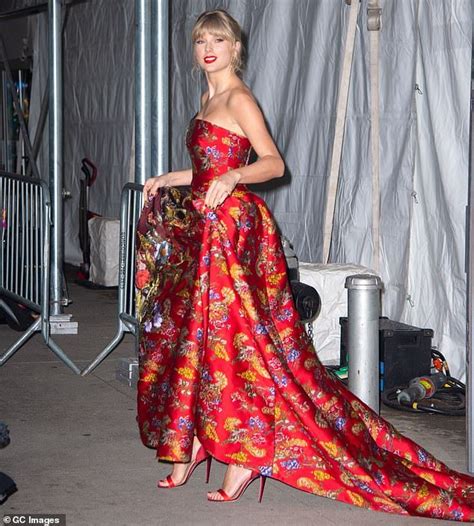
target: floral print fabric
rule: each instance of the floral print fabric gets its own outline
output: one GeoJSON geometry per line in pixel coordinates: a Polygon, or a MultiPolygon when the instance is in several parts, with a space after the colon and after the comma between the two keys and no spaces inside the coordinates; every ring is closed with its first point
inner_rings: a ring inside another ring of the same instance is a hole
{"type": "Polygon", "coordinates": [[[449,469],[423,449],[397,431],[350,392],[321,365],[295,310],[287,278],[285,261],[276,226],[264,201],[240,184],[215,211],[204,206],[205,193],[213,178],[248,163],[251,147],[248,139],[207,121],[194,118],[188,130],[187,141],[193,168],[191,192],[168,188],[145,205],[139,222],[136,281],[137,307],[140,323],[140,376],[138,384],[138,422],[143,444],[156,449],[158,459],[183,462],[190,460],[194,433],[211,455],[224,462],[241,465],[306,491],[374,510],[474,522],[474,479],[449,469]]]}

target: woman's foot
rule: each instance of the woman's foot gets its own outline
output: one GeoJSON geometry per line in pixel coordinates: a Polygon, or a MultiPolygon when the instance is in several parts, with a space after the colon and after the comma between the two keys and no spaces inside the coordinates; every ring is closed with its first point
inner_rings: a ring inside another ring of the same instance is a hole
{"type": "MultiPolygon", "coordinates": [[[[158,481],[158,487],[163,488],[169,488],[183,485],[187,480],[191,474],[193,469],[200,463],[210,456],[205,454],[204,450],[200,451],[202,447],[198,439],[195,436],[193,443],[192,458],[190,462],[186,463],[174,463],[172,472],[164,479],[158,481]],[[203,458],[197,458],[198,456],[203,458]]],[[[209,461],[208,464],[207,478],[209,474],[209,461]]]]}
{"type": "Polygon", "coordinates": [[[237,500],[244,491],[251,481],[259,477],[257,472],[235,465],[229,464],[225,475],[223,485],[220,490],[213,492],[208,492],[207,496],[209,501],[222,501],[237,500]]]}

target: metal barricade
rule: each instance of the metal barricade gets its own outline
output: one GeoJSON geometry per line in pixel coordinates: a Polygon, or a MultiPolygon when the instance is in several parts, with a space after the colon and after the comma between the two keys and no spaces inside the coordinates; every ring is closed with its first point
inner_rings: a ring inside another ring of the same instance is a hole
{"type": "Polygon", "coordinates": [[[119,271],[118,296],[118,326],[117,331],[113,339],[106,347],[81,373],[84,377],[98,366],[120,343],[125,333],[132,333],[136,338],[136,346],[138,342],[138,322],[135,316],[135,288],[134,284],[135,266],[136,228],[142,207],[143,197],[143,185],[129,183],[124,186],[121,197],[120,228],[119,271]]]}
{"type": "MultiPolygon", "coordinates": [[[[0,366],[4,365],[9,358],[27,342],[34,333],[40,332],[47,346],[69,367],[79,375],[80,370],[50,337],[49,309],[50,295],[50,232],[51,222],[50,215],[51,205],[49,191],[46,183],[37,179],[0,171],[0,203],[1,221],[0,228],[1,236],[0,259],[0,295],[25,306],[38,314],[38,318],[27,330],[0,358],[0,366]]],[[[6,307],[5,303],[0,297],[0,305],[6,307]]]]}

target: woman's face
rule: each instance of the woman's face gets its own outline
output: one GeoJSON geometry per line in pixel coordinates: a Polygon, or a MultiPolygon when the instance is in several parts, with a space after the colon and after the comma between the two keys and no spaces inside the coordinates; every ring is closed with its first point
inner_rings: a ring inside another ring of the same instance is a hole
{"type": "Polygon", "coordinates": [[[214,35],[206,31],[202,36],[196,39],[194,43],[194,52],[196,61],[200,68],[207,72],[213,72],[228,68],[230,66],[233,54],[237,52],[239,43],[234,44],[222,37],[214,35]]]}

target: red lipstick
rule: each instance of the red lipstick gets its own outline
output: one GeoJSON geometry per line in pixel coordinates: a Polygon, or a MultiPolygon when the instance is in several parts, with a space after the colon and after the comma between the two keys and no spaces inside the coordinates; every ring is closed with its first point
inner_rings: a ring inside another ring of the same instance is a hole
{"type": "Polygon", "coordinates": [[[213,63],[216,59],[217,61],[217,57],[212,55],[210,55],[205,57],[204,58],[204,62],[207,64],[213,63]]]}

